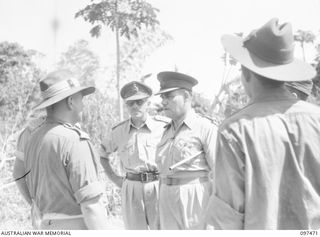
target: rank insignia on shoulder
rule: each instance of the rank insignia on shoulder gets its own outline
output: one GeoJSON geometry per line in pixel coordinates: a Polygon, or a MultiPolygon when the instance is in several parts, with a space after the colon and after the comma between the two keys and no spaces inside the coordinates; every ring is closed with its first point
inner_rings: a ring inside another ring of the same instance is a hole
{"type": "Polygon", "coordinates": [[[217,126],[219,126],[221,124],[222,120],[219,118],[215,116],[216,117],[210,117],[210,116],[199,113],[198,113],[201,117],[205,118],[211,121],[211,123],[212,123],[217,126]]]}
{"type": "Polygon", "coordinates": [[[88,134],[80,129],[79,130],[79,125],[77,124],[78,125],[73,125],[69,123],[63,123],[63,126],[72,130],[76,131],[80,137],[81,140],[90,140],[90,138],[88,134]]]}
{"type": "Polygon", "coordinates": [[[127,122],[129,119],[122,121],[116,124],[112,127],[112,131],[113,130],[123,124],[127,122]]]}
{"type": "Polygon", "coordinates": [[[30,129],[32,131],[39,127],[46,121],[46,117],[41,117],[33,119],[28,122],[28,126],[30,129]]]}
{"type": "Polygon", "coordinates": [[[159,115],[155,115],[153,118],[158,121],[160,121],[166,123],[170,123],[171,121],[171,119],[167,117],[159,115]]]}

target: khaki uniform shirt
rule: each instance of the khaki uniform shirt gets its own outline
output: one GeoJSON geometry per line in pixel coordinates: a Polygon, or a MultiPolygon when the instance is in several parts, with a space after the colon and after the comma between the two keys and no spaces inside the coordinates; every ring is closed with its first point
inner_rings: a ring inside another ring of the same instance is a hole
{"type": "Polygon", "coordinates": [[[24,160],[24,151],[26,150],[26,146],[28,142],[30,139],[32,133],[45,122],[46,118],[47,117],[42,117],[34,119],[33,119],[29,121],[27,125],[20,134],[18,138],[17,145],[17,147],[15,153],[16,158],[17,158],[22,161],[24,160]]]}
{"type": "Polygon", "coordinates": [[[42,214],[51,213],[60,213],[70,215],[77,215],[81,214],[80,203],[88,200],[104,193],[102,186],[98,180],[97,173],[99,161],[97,156],[94,151],[88,135],[74,126],[60,121],[55,121],[51,119],[47,119],[47,121],[33,133],[28,144],[25,153],[25,164],[26,172],[31,171],[26,177],[28,187],[31,197],[42,214]]]}
{"type": "Polygon", "coordinates": [[[285,95],[278,95],[278,99],[274,97],[267,98],[262,101],[256,101],[225,121],[219,129],[217,149],[216,174],[216,195],[212,196],[208,210],[208,223],[213,225],[218,229],[320,229],[320,108],[307,102],[297,100],[285,95]]]}
{"type": "Polygon", "coordinates": [[[102,143],[102,148],[100,151],[100,157],[108,157],[109,154],[117,151],[123,171],[126,172],[139,173],[148,171],[148,165],[156,166],[155,161],[155,157],[156,147],[160,140],[165,126],[169,122],[168,118],[160,116],[148,116],[146,122],[140,128],[136,128],[132,123],[130,118],[113,127],[110,138],[105,139],[102,143]]]}
{"type": "Polygon", "coordinates": [[[198,114],[191,110],[186,117],[180,126],[175,130],[172,122],[167,125],[164,133],[157,149],[157,156],[156,160],[161,176],[168,176],[173,177],[188,176],[188,172],[193,175],[197,172],[205,174],[213,170],[215,162],[215,150],[217,127],[211,120],[198,114]],[[196,157],[172,170],[168,168],[180,161],[196,155],[196,157]]]}

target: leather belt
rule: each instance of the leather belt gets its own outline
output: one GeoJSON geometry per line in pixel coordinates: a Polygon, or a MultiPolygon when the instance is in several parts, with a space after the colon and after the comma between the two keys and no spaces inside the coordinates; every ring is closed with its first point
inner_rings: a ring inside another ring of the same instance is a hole
{"type": "Polygon", "coordinates": [[[139,181],[143,183],[151,182],[154,181],[159,180],[159,173],[158,173],[144,172],[146,173],[141,173],[137,174],[133,173],[126,173],[126,179],[133,181],[139,181]]]}
{"type": "Polygon", "coordinates": [[[209,181],[209,177],[205,176],[206,177],[174,177],[169,177],[161,178],[161,184],[169,185],[169,186],[173,185],[177,185],[192,184],[208,182],[209,181]]]}

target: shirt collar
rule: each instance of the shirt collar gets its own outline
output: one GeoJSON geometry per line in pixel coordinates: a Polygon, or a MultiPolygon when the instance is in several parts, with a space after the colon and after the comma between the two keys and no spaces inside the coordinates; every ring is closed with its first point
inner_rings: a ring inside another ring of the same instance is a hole
{"type": "MultiPolygon", "coordinates": [[[[186,125],[189,129],[193,129],[196,125],[197,127],[196,120],[196,114],[194,110],[192,108],[187,114],[185,118],[181,124],[180,127],[184,125],[186,125]]],[[[166,125],[165,126],[166,129],[172,126],[173,128],[173,119],[171,122],[166,125]]]]}
{"type": "MultiPolygon", "coordinates": [[[[154,126],[154,124],[151,118],[149,117],[151,116],[147,116],[147,118],[143,125],[139,127],[141,128],[140,129],[144,127],[145,127],[151,132],[153,130],[154,126]]],[[[137,129],[139,128],[135,127],[131,120],[131,119],[130,117],[127,129],[128,133],[129,133],[131,128],[133,128],[137,129]]]]}

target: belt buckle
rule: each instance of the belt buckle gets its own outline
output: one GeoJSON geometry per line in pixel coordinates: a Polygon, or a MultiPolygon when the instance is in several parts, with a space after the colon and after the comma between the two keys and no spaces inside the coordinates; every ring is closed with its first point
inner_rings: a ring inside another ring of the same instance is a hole
{"type": "Polygon", "coordinates": [[[165,180],[165,184],[169,186],[171,186],[173,183],[173,179],[169,177],[166,177],[165,180]]]}
{"type": "Polygon", "coordinates": [[[148,182],[149,180],[149,178],[148,173],[142,173],[140,174],[141,178],[141,182],[144,183],[148,182]]]}

